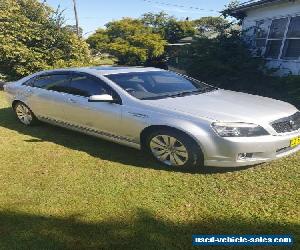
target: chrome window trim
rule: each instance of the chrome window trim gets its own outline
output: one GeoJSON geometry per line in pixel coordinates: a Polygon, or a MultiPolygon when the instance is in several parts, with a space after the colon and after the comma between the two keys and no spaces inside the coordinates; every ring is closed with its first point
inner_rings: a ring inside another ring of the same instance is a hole
{"type": "Polygon", "coordinates": [[[40,89],[54,93],[59,93],[63,95],[71,95],[71,96],[83,98],[88,100],[90,98],[88,97],[79,95],[75,95],[70,93],[65,92],[61,92],[53,90],[45,89],[46,88],[41,88],[29,85],[28,86],[28,82],[34,81],[40,77],[46,76],[57,75],[70,75],[70,83],[72,80],[72,75],[76,74],[79,75],[85,75],[92,78],[100,81],[109,89],[115,94],[118,100],[113,104],[116,104],[123,105],[123,101],[121,97],[116,90],[103,80],[98,77],[91,74],[85,72],[67,71],[61,72],[63,71],[57,71],[59,72],[54,72],[42,74],[35,76],[27,80],[23,83],[22,84],[23,86],[40,90],[40,89]]]}

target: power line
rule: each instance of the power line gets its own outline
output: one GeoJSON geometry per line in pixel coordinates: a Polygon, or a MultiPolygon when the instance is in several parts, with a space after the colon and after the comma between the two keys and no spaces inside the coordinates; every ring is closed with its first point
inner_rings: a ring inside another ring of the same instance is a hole
{"type": "Polygon", "coordinates": [[[175,4],[164,2],[152,0],[141,0],[144,2],[157,4],[165,6],[170,6],[179,8],[183,8],[188,9],[201,11],[216,12],[220,12],[220,10],[206,9],[198,7],[191,6],[187,6],[183,5],[175,4]]]}

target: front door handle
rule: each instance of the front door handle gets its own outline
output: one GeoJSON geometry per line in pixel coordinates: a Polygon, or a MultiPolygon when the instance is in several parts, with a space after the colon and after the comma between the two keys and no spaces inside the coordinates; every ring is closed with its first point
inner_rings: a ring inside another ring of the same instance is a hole
{"type": "Polygon", "coordinates": [[[72,98],[68,98],[68,101],[71,103],[75,103],[77,102],[73,99],[72,98]]]}

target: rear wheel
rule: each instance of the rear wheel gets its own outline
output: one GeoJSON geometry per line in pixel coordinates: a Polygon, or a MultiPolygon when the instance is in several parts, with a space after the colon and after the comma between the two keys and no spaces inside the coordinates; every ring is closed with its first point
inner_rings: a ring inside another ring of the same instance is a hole
{"type": "Polygon", "coordinates": [[[17,117],[19,121],[23,124],[27,126],[31,126],[37,123],[37,119],[33,113],[28,106],[21,102],[17,102],[14,106],[14,110],[17,117]]]}
{"type": "Polygon", "coordinates": [[[203,159],[201,151],[199,147],[193,140],[183,133],[175,131],[169,130],[162,130],[151,133],[148,137],[146,141],[146,146],[148,150],[156,160],[165,165],[170,167],[179,168],[193,168],[203,165],[203,159]]]}

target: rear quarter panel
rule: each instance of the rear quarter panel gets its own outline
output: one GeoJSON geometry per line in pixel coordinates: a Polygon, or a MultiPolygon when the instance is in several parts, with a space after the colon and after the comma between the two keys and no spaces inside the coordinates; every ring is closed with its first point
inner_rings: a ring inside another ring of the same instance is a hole
{"type": "Polygon", "coordinates": [[[16,100],[22,101],[22,102],[26,103],[26,97],[25,99],[23,95],[24,91],[23,89],[22,82],[20,81],[16,81],[18,82],[14,82],[6,83],[4,86],[4,92],[6,93],[6,97],[9,104],[10,106],[16,100]]]}

